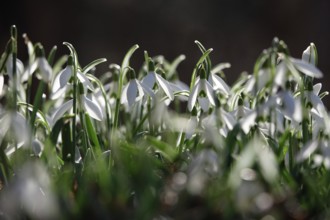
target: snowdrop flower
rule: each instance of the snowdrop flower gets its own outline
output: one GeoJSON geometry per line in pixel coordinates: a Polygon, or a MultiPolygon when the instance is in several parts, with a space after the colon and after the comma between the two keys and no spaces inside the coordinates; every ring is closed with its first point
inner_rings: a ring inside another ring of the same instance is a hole
{"type": "Polygon", "coordinates": [[[11,179],[11,183],[3,190],[0,196],[0,209],[5,211],[1,213],[1,217],[5,216],[9,219],[14,219],[23,214],[32,219],[61,219],[60,208],[58,204],[56,195],[53,193],[50,175],[48,174],[47,169],[42,163],[38,161],[27,162],[15,172],[15,176],[11,179]]]}
{"type": "Polygon", "coordinates": [[[149,71],[147,75],[142,79],[142,84],[143,84],[152,90],[157,82],[158,87],[162,89],[166,95],[171,101],[174,100],[174,96],[172,88],[169,82],[165,80],[162,76],[155,72],[154,64],[152,60],[150,58],[149,61],[149,71]]]}
{"type": "MultiPolygon", "coordinates": [[[[97,98],[90,98],[86,95],[84,93],[84,88],[82,84],[83,83],[79,83],[79,92],[80,94],[78,102],[80,103],[80,108],[81,108],[91,117],[96,120],[101,121],[103,120],[103,112],[97,101],[92,101],[92,100],[97,98]]],[[[65,112],[69,111],[73,106],[73,101],[72,99],[64,103],[57,109],[53,113],[49,123],[52,126],[54,126],[57,120],[58,120],[63,116],[65,112]]]]}
{"type": "MultiPolygon", "coordinates": [[[[52,99],[56,99],[65,93],[65,91],[69,88],[70,88],[68,83],[70,79],[73,75],[73,57],[69,56],[68,60],[67,65],[63,70],[59,72],[57,76],[55,77],[52,89],[52,99]]],[[[84,88],[84,90],[87,90],[87,88],[94,90],[94,88],[92,84],[86,76],[86,75],[82,73],[78,69],[77,73],[77,77],[79,81],[83,84],[84,88]]]]}
{"type": "Polygon", "coordinates": [[[209,105],[215,106],[215,102],[213,93],[213,89],[211,85],[206,79],[206,73],[204,69],[201,69],[200,76],[200,78],[196,80],[196,83],[189,96],[188,103],[188,110],[191,111],[195,105],[198,97],[198,101],[203,110],[206,111],[208,110],[210,106],[209,105]]]}
{"type": "Polygon", "coordinates": [[[194,136],[195,136],[197,132],[196,132],[199,122],[197,115],[197,111],[195,107],[192,112],[192,116],[190,117],[186,123],[185,129],[184,130],[186,139],[190,139],[194,136]]]}
{"type": "MultiPolygon", "coordinates": [[[[31,136],[29,127],[27,122],[25,118],[20,113],[16,112],[7,112],[3,114],[2,114],[0,118],[0,122],[1,126],[0,131],[0,143],[2,142],[8,132],[11,132],[17,142],[17,148],[19,148],[23,146],[28,143],[29,143],[29,137],[31,136]]],[[[12,153],[16,150],[15,146],[11,145],[5,150],[8,157],[12,153]]]]}
{"type": "MultiPolygon", "coordinates": [[[[16,85],[19,85],[21,81],[21,78],[24,72],[24,66],[22,62],[18,59],[16,59],[16,81],[17,79],[16,85]]],[[[12,82],[13,78],[13,55],[11,54],[9,54],[6,63],[6,72],[9,77],[9,78],[12,82]]]]}
{"type": "Polygon", "coordinates": [[[229,87],[223,79],[217,75],[215,74],[221,71],[225,68],[229,68],[230,66],[230,64],[228,63],[221,63],[211,70],[211,75],[210,73],[209,78],[208,80],[213,87],[214,90],[218,90],[227,96],[228,96],[230,92],[230,88],[229,87]]]}
{"type": "MultiPolygon", "coordinates": [[[[298,123],[300,123],[302,119],[302,108],[301,104],[300,99],[295,99],[293,96],[293,95],[289,89],[285,89],[287,90],[281,91],[278,93],[276,103],[277,101],[277,107],[280,112],[284,115],[284,117],[292,121],[294,121],[298,123]]],[[[287,87],[289,86],[287,81],[287,87]]]]}
{"type": "Polygon", "coordinates": [[[231,115],[238,120],[239,119],[247,115],[251,112],[253,111],[249,108],[245,106],[244,107],[244,102],[242,98],[239,98],[238,101],[237,108],[231,112],[231,115]]]}
{"type": "Polygon", "coordinates": [[[39,69],[41,76],[42,80],[47,83],[51,81],[52,73],[52,68],[45,57],[45,53],[43,48],[42,45],[38,44],[35,50],[36,56],[36,58],[34,62],[29,66],[24,74],[25,77],[29,77],[32,74],[38,69],[39,69]]]}
{"type": "Polygon", "coordinates": [[[318,93],[320,90],[321,84],[316,84],[315,86],[315,90],[314,87],[312,85],[311,81],[307,86],[306,99],[307,105],[311,105],[314,108],[321,114],[323,115],[326,111],[325,107],[321,99],[318,95],[318,93]]]}
{"type": "Polygon", "coordinates": [[[302,60],[315,66],[317,65],[318,57],[318,56],[315,44],[314,43],[310,43],[310,46],[307,47],[305,51],[304,49],[302,56],[302,60]]]}
{"type": "MultiPolygon", "coordinates": [[[[16,68],[15,83],[17,94],[18,92],[19,99],[24,99],[24,97],[26,97],[25,93],[25,89],[23,83],[23,82],[27,81],[28,77],[24,74],[24,66],[22,62],[17,58],[16,59],[16,68]]],[[[6,72],[9,77],[9,87],[12,87],[14,83],[13,68],[13,55],[11,54],[9,54],[6,63],[6,72]]],[[[0,97],[2,95],[1,91],[0,93],[0,97]]]]}
{"type": "Polygon", "coordinates": [[[127,85],[123,88],[121,96],[121,104],[127,104],[130,109],[134,103],[140,101],[146,95],[153,97],[154,95],[153,91],[147,86],[143,83],[140,83],[136,78],[135,72],[133,68],[129,68],[127,75],[129,79],[129,81],[127,85]]]}

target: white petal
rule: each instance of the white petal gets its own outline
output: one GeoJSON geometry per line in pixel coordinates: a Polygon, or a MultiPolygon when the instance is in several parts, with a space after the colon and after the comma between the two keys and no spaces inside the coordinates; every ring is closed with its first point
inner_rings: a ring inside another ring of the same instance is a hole
{"type": "Polygon", "coordinates": [[[229,87],[222,78],[216,75],[211,74],[209,78],[212,79],[213,84],[211,85],[213,85],[213,89],[216,90],[218,89],[225,93],[225,95],[229,95],[230,91],[229,87]]]}
{"type": "Polygon", "coordinates": [[[312,77],[316,78],[320,78],[323,77],[323,73],[319,70],[313,65],[301,60],[297,59],[291,58],[291,62],[294,64],[297,69],[306,75],[312,77]]]}
{"type": "Polygon", "coordinates": [[[190,139],[193,135],[194,133],[195,135],[195,129],[196,131],[197,125],[198,124],[197,117],[195,116],[193,116],[189,118],[185,127],[185,137],[186,139],[190,139]]]}
{"type": "Polygon", "coordinates": [[[284,87],[285,85],[286,80],[286,76],[287,68],[284,62],[281,62],[280,64],[276,66],[276,72],[275,76],[274,81],[276,85],[284,87]]]}
{"type": "Polygon", "coordinates": [[[94,88],[92,84],[86,76],[87,75],[85,75],[82,73],[78,71],[77,73],[77,77],[82,84],[83,84],[84,88],[86,88],[86,87],[93,91],[94,91],[94,88]]]}
{"type": "Polygon", "coordinates": [[[68,66],[59,73],[58,74],[55,79],[54,82],[52,90],[54,93],[61,89],[65,86],[66,86],[69,80],[72,75],[72,67],[70,66],[68,66]]]}
{"type": "Polygon", "coordinates": [[[1,128],[0,129],[0,143],[2,143],[2,141],[9,128],[11,123],[11,119],[10,114],[4,114],[0,119],[1,128]]]}
{"type": "Polygon", "coordinates": [[[152,89],[147,86],[143,83],[142,82],[138,82],[138,83],[143,89],[144,93],[148,94],[150,97],[155,98],[155,94],[152,89]]]}
{"type": "Polygon", "coordinates": [[[144,94],[144,92],[143,88],[138,81],[138,80],[135,79],[138,91],[138,95],[135,100],[135,101],[139,101],[143,98],[144,94]]]}
{"type": "Polygon", "coordinates": [[[225,112],[222,108],[221,111],[221,115],[222,119],[227,127],[228,127],[229,130],[232,130],[236,123],[236,121],[232,115],[227,112],[225,112]]]}
{"type": "Polygon", "coordinates": [[[283,107],[283,114],[287,117],[291,119],[292,119],[293,115],[295,111],[295,101],[292,95],[288,92],[284,92],[278,95],[282,99],[283,107]]]}
{"type": "Polygon", "coordinates": [[[204,112],[207,112],[208,111],[210,106],[210,102],[209,102],[208,98],[204,97],[198,97],[198,102],[204,112]]]}
{"type": "Polygon", "coordinates": [[[156,74],[156,78],[159,85],[163,90],[165,93],[170,99],[170,100],[174,100],[174,96],[173,92],[170,87],[169,83],[162,77],[160,75],[156,74]]]}
{"type": "MultiPolygon", "coordinates": [[[[6,64],[7,73],[12,79],[13,75],[13,58],[12,54],[10,54],[7,59],[6,64]]],[[[23,74],[24,70],[24,66],[22,62],[18,59],[16,59],[16,72],[19,77],[18,78],[23,74]]]]}
{"type": "Polygon", "coordinates": [[[68,90],[71,90],[69,89],[73,86],[71,85],[69,85],[66,87],[61,88],[56,91],[52,93],[51,92],[50,99],[55,100],[61,97],[64,97],[65,92],[68,90]]]}
{"type": "Polygon", "coordinates": [[[246,93],[252,93],[254,90],[254,86],[256,82],[255,77],[251,75],[250,76],[249,74],[248,79],[244,86],[245,89],[244,89],[246,93]]]}
{"type": "Polygon", "coordinates": [[[211,105],[215,106],[214,96],[213,93],[213,89],[209,82],[207,80],[203,79],[201,79],[201,90],[203,89],[205,91],[208,98],[208,101],[209,99],[211,105]]]}
{"type": "Polygon", "coordinates": [[[192,110],[195,105],[199,91],[200,91],[200,83],[199,83],[195,85],[192,91],[189,96],[188,103],[188,110],[191,111],[192,111],[192,110]]]}
{"type": "Polygon", "coordinates": [[[312,92],[309,92],[309,96],[310,100],[312,103],[314,108],[316,108],[319,112],[319,113],[323,114],[325,110],[324,104],[323,103],[320,97],[316,95],[312,92]]]}
{"type": "Polygon", "coordinates": [[[303,147],[298,153],[296,157],[297,162],[301,162],[309,158],[313,152],[317,149],[318,145],[318,141],[314,140],[312,141],[310,141],[304,146],[303,147]]]}
{"type": "Polygon", "coordinates": [[[99,121],[102,121],[103,119],[103,114],[99,105],[97,102],[94,102],[87,98],[86,96],[82,95],[81,96],[82,100],[85,111],[89,114],[89,116],[99,121]]]}
{"type": "Polygon", "coordinates": [[[127,95],[128,105],[131,107],[134,103],[137,97],[138,93],[138,91],[136,79],[131,79],[129,83],[127,89],[127,95]]]}
{"type": "Polygon", "coordinates": [[[254,111],[250,113],[245,117],[243,118],[239,121],[242,129],[246,135],[249,131],[250,131],[251,127],[255,125],[255,120],[257,115],[258,114],[254,111]]]}
{"type": "Polygon", "coordinates": [[[38,62],[38,67],[40,71],[42,78],[45,82],[49,82],[51,79],[52,73],[52,69],[47,60],[43,57],[41,58],[37,58],[38,62]]]}
{"type": "Polygon", "coordinates": [[[302,60],[308,63],[310,63],[314,65],[315,67],[316,61],[316,52],[314,47],[316,46],[312,43],[312,47],[310,46],[307,47],[305,51],[304,49],[302,56],[302,60]]]}
{"type": "Polygon", "coordinates": [[[0,75],[0,96],[2,93],[4,83],[4,79],[3,75],[0,75]]]}
{"type": "Polygon", "coordinates": [[[127,92],[128,86],[130,84],[127,84],[123,89],[121,93],[121,104],[128,103],[128,101],[127,96],[128,96],[127,92]]]}
{"type": "Polygon", "coordinates": [[[322,87],[322,83],[318,83],[314,85],[313,88],[313,92],[317,95],[318,95],[322,87]]]}
{"type": "Polygon", "coordinates": [[[295,110],[293,116],[294,120],[299,123],[302,121],[302,107],[300,99],[295,99],[295,110]]]}
{"type": "Polygon", "coordinates": [[[32,64],[28,66],[24,73],[22,77],[22,81],[27,81],[30,76],[36,71],[38,67],[38,63],[36,59],[32,64]]]}
{"type": "Polygon", "coordinates": [[[174,91],[189,91],[189,89],[188,85],[183,82],[179,80],[175,80],[177,81],[174,81],[174,83],[170,83],[175,86],[171,89],[174,91]]]}
{"type": "Polygon", "coordinates": [[[70,100],[68,101],[63,104],[53,113],[52,117],[52,121],[51,125],[53,126],[64,114],[66,112],[70,109],[71,109],[73,104],[73,100],[70,100]]]}
{"type": "Polygon", "coordinates": [[[271,74],[269,69],[261,69],[258,73],[258,83],[257,87],[258,91],[264,88],[264,87],[271,79],[271,74]]]}
{"type": "Polygon", "coordinates": [[[151,89],[153,89],[153,87],[156,81],[155,74],[154,72],[152,72],[148,73],[142,80],[142,83],[151,89]]]}

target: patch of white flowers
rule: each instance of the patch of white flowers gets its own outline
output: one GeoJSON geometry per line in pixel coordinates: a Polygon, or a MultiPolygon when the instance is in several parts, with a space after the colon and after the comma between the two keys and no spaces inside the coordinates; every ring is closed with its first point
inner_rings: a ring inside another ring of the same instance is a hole
{"type": "MultiPolygon", "coordinates": [[[[207,181],[222,173],[218,165],[229,161],[220,162],[217,152],[222,152],[235,162],[228,180],[233,188],[238,188],[247,179],[245,170],[253,174],[255,164],[261,167],[261,174],[266,181],[273,182],[278,178],[278,163],[282,163],[291,170],[293,161],[298,164],[308,163],[312,166],[330,168],[330,153],[329,148],[330,126],[329,114],[321,99],[328,93],[321,93],[322,84],[318,83],[314,84],[313,78],[322,78],[323,74],[317,67],[317,52],[313,42],[303,53],[301,59],[290,57],[282,43],[275,42],[274,46],[260,55],[252,74],[244,74],[232,87],[226,84],[223,70],[230,67],[230,63],[221,63],[212,68],[209,55],[212,50],[205,50],[201,45],[202,56],[195,67],[190,88],[180,80],[176,67],[184,58],[180,56],[173,64],[163,58],[147,57],[140,71],[135,71],[129,64],[129,58],[121,66],[112,64],[107,73],[98,77],[94,76],[96,66],[106,59],[93,61],[84,68],[80,67],[73,51],[55,64],[51,58],[47,59],[41,46],[37,43],[34,52],[30,50],[29,64],[24,65],[10,49],[1,57],[0,90],[0,145],[7,159],[26,151],[35,157],[49,156],[51,152],[66,152],[66,147],[70,148],[66,156],[74,159],[76,164],[82,164],[88,152],[94,148],[106,152],[112,147],[112,141],[118,139],[123,142],[141,137],[152,137],[156,140],[166,142],[165,133],[174,138],[170,142],[175,144],[167,149],[160,147],[159,152],[170,160],[178,154],[186,152],[189,156],[188,175],[184,177],[189,191],[193,194],[202,193],[207,181]],[[41,86],[39,96],[31,97],[36,91],[34,81],[37,77],[41,86]],[[196,145],[206,147],[194,155],[196,145]],[[56,148],[49,150],[51,140],[56,148]],[[283,154],[277,162],[276,155],[283,154]]],[[[25,193],[37,194],[38,201],[45,201],[45,210],[54,204],[51,193],[46,200],[40,190],[48,190],[48,183],[40,189],[40,181],[32,176],[24,179],[24,187],[33,187],[25,193]]],[[[23,197],[17,197],[29,213],[33,207],[38,210],[37,204],[27,203],[23,193],[23,197]]],[[[63,161],[52,157],[58,167],[63,161]]],[[[13,188],[8,191],[16,194],[18,189],[13,188]]],[[[46,213],[42,212],[41,217],[47,217],[46,213]]],[[[129,56],[135,51],[129,51],[129,56]]]]}

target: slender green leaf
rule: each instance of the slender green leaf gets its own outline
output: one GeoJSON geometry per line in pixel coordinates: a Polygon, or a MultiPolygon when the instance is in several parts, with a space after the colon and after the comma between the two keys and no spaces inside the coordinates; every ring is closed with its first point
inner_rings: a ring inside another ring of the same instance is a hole
{"type": "Polygon", "coordinates": [[[92,143],[92,144],[96,149],[101,150],[101,149],[96,132],[94,127],[88,114],[85,114],[85,120],[87,132],[89,138],[92,143]]]}

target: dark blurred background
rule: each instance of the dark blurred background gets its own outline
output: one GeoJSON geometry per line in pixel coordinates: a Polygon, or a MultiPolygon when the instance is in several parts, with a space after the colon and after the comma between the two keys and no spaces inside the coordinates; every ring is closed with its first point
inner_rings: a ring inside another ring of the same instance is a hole
{"type": "MultiPolygon", "coordinates": [[[[323,90],[330,90],[329,78],[330,66],[330,0],[280,0],[276,1],[254,0],[144,0],[137,1],[129,0],[63,0],[51,1],[39,0],[11,1],[7,0],[0,13],[0,47],[4,48],[9,36],[9,26],[16,23],[20,34],[27,33],[33,42],[41,42],[48,52],[54,44],[59,46],[59,54],[68,53],[62,42],[67,41],[74,45],[79,55],[80,64],[84,65],[97,58],[106,57],[109,63],[99,67],[101,71],[105,71],[110,63],[120,63],[127,50],[134,44],[139,44],[141,49],[133,56],[132,66],[138,69],[143,60],[143,51],[147,50],[151,56],[162,54],[171,61],[180,54],[184,54],[188,57],[179,67],[180,76],[185,82],[189,81],[192,70],[201,54],[194,42],[197,38],[205,47],[214,49],[211,56],[213,63],[224,62],[230,62],[233,66],[225,72],[229,84],[233,83],[242,71],[251,72],[256,59],[263,49],[268,48],[275,36],[285,41],[289,47],[292,56],[300,58],[303,50],[312,42],[316,44],[319,55],[319,67],[325,75],[323,81],[323,90]]],[[[26,57],[26,50],[22,39],[18,57],[26,57]]]]}

